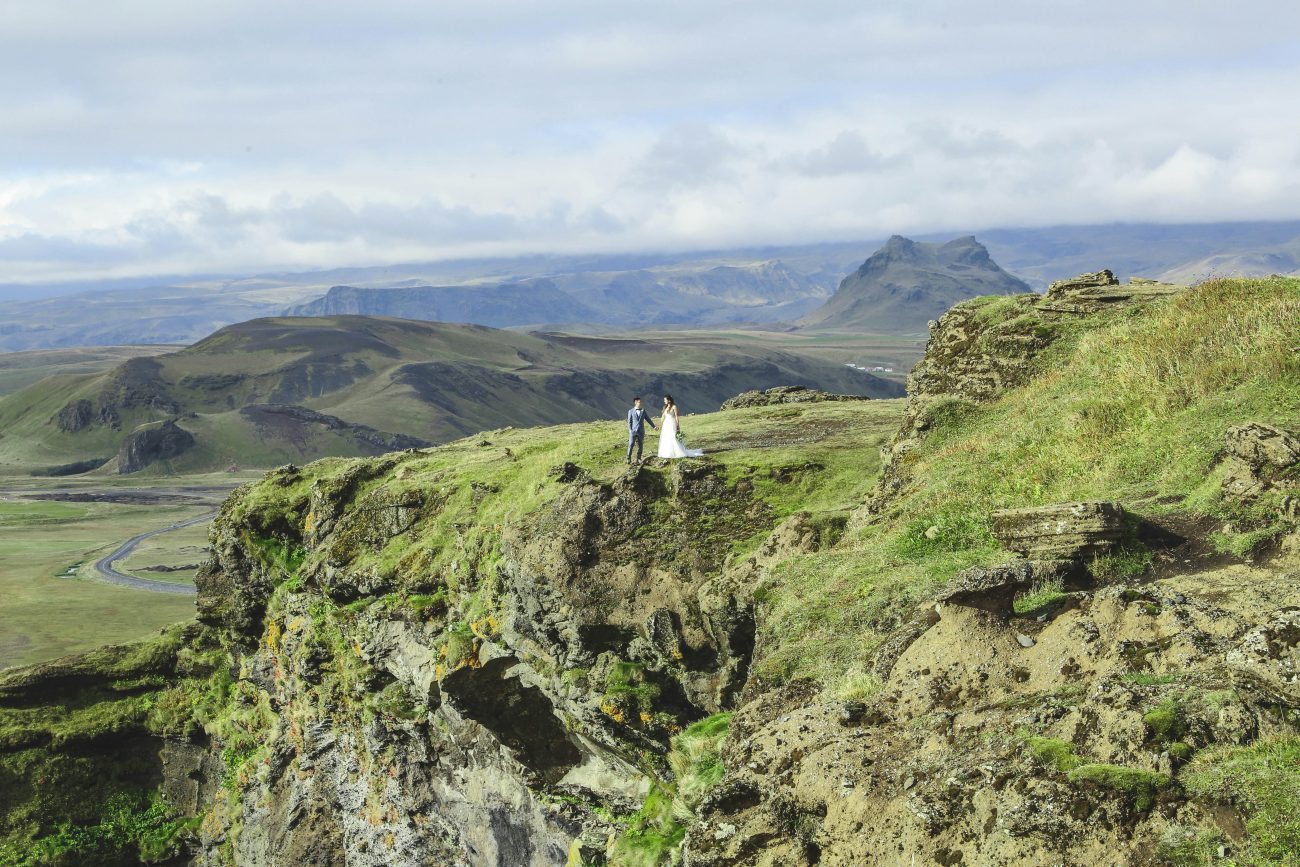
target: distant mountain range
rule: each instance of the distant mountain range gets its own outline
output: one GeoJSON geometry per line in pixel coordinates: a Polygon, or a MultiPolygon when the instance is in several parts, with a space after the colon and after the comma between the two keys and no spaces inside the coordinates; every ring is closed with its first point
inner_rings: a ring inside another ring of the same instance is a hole
{"type": "MultiPolygon", "coordinates": [[[[638,339],[504,331],[476,325],[458,325],[355,316],[265,318],[226,327],[182,351],[128,360],[103,373],[55,375],[0,398],[0,472],[57,475],[144,469],[154,464],[172,473],[219,470],[230,466],[263,467],[333,455],[363,455],[445,441],[492,428],[620,418],[634,394],[646,395],[653,407],[660,395],[672,392],[685,411],[710,411],[740,391],[798,383],[834,392],[877,397],[901,396],[902,385],[817,356],[775,347],[779,338],[680,336],[638,339]]],[[[611,448],[619,448],[620,425],[610,423],[611,448]]]]}
{"type": "MultiPolygon", "coordinates": [[[[358,313],[472,322],[505,327],[578,326],[618,330],[745,323],[794,322],[820,306],[881,240],[704,252],[585,256],[540,256],[337,269],[317,272],[122,280],[41,286],[0,285],[0,351],[140,343],[190,343],[225,325],[253,318],[280,315],[358,313]]],[[[1121,277],[1140,276],[1185,283],[1213,276],[1300,273],[1300,221],[1179,225],[1135,224],[982,230],[977,235],[995,261],[1037,291],[1056,279],[1108,267],[1121,277]]],[[[953,235],[916,235],[917,243],[944,242],[953,235]]],[[[873,327],[888,327],[890,317],[881,315],[873,327]]],[[[914,319],[898,327],[914,330],[914,319]]]]}
{"type": "Polygon", "coordinates": [[[840,284],[838,290],[826,303],[798,321],[798,328],[814,330],[840,330],[882,334],[924,332],[928,321],[935,319],[955,303],[978,295],[1004,295],[1030,292],[1028,284],[1006,272],[991,259],[987,249],[972,236],[962,237],[942,244],[918,242],[899,236],[893,236],[840,284]]]}
{"type": "Polygon", "coordinates": [[[776,260],[730,264],[692,263],[617,271],[585,271],[517,281],[387,287],[334,286],[321,298],[287,308],[285,315],[304,316],[349,314],[395,316],[422,320],[482,324],[497,327],[549,326],[583,324],[629,328],[671,325],[711,325],[745,322],[769,322],[799,314],[814,307],[830,294],[825,276],[840,269],[833,265],[809,273],[776,260]]]}

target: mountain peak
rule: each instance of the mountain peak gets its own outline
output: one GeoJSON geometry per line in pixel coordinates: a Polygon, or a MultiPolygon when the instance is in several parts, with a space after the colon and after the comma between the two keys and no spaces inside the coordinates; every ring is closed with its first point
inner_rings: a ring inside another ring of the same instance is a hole
{"type": "Polygon", "coordinates": [[[1027,284],[1002,269],[993,261],[986,248],[972,235],[962,236],[941,244],[915,241],[895,234],[865,261],[859,269],[844,280],[835,294],[824,305],[800,320],[799,327],[879,333],[907,333],[924,331],[927,322],[937,317],[953,304],[977,295],[1022,293],[1031,291],[1027,284]]]}

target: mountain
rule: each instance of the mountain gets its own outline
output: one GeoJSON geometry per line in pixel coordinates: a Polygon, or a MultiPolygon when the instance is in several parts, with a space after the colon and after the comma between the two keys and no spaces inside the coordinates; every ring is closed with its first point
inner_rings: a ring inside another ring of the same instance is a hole
{"type": "Polygon", "coordinates": [[[614,256],[526,257],[223,278],[177,279],[145,285],[108,282],[103,290],[75,292],[80,286],[50,285],[51,297],[38,298],[39,287],[14,287],[8,295],[22,300],[0,300],[0,352],[138,343],[190,343],[223,326],[255,318],[280,315],[391,315],[435,321],[471,322],[502,327],[584,324],[623,327],[771,322],[799,316],[825,299],[855,255],[848,246],[784,248],[784,260],[770,250],[614,256]]]}
{"type": "MultiPolygon", "coordinates": [[[[196,618],[148,640],[0,673],[0,863],[299,865],[714,867],[849,865],[1294,865],[1300,855],[1300,415],[1294,335],[1300,332],[1300,279],[1214,281],[1194,288],[1065,280],[1049,295],[990,296],[961,303],[938,319],[905,401],[783,401],[690,418],[684,432],[705,458],[626,467],[605,423],[492,431],[432,449],[280,468],[229,496],[211,529],[212,559],[197,576],[196,618]]],[[[243,348],[258,353],[279,333],[270,323],[243,348]]]]}
{"type": "Polygon", "coordinates": [[[896,235],[891,238],[853,273],[842,281],[837,291],[827,302],[798,321],[798,328],[821,330],[848,330],[880,334],[925,332],[927,321],[935,319],[955,303],[980,295],[1004,295],[1030,292],[1029,285],[1000,268],[990,257],[987,249],[971,236],[955,239],[942,244],[918,242],[896,235]]]}
{"type": "Polygon", "coordinates": [[[1274,271],[1236,273],[1230,270],[1185,270],[1188,266],[1218,256],[1227,256],[1293,245],[1300,236],[1300,220],[1188,224],[1117,223],[1098,225],[1062,225],[1037,228],[985,228],[977,234],[999,263],[1040,291],[1064,275],[1088,272],[1104,266],[1122,278],[1138,276],[1187,285],[1209,276],[1263,276],[1274,271]]]}
{"type": "Polygon", "coordinates": [[[284,313],[288,316],[330,316],[348,314],[458,323],[471,323],[499,327],[569,322],[601,322],[607,320],[601,314],[558,289],[553,281],[541,279],[532,281],[489,285],[447,286],[424,286],[393,288],[332,287],[323,297],[307,303],[290,307],[284,313]]]}
{"type": "Polygon", "coordinates": [[[483,324],[498,327],[576,324],[615,326],[697,325],[773,321],[810,310],[829,294],[817,277],[801,274],[778,260],[736,264],[693,263],[618,271],[577,272],[515,282],[433,286],[368,287],[334,286],[321,298],[286,309],[285,316],[309,316],[345,314],[395,316],[412,319],[483,324]]]}
{"type": "Polygon", "coordinates": [[[1300,235],[1285,243],[1244,249],[1238,251],[1218,253],[1169,269],[1160,275],[1161,280],[1188,285],[1215,277],[1258,277],[1272,275],[1291,275],[1300,274],[1300,235]]]}
{"type": "MultiPolygon", "coordinates": [[[[451,308],[472,321],[482,304],[484,323],[501,326],[562,325],[571,330],[580,323],[614,328],[789,322],[805,315],[829,298],[842,280],[880,240],[862,240],[695,251],[576,255],[535,255],[245,275],[176,276],[37,285],[0,284],[0,351],[140,343],[190,343],[225,325],[258,317],[335,311],[327,297],[337,285],[363,290],[463,287],[490,291],[451,308]],[[491,300],[497,287],[534,285],[547,280],[563,295],[546,294],[546,303],[516,307],[491,300]]],[[[1199,224],[1121,224],[979,229],[978,235],[998,263],[1040,291],[1062,276],[1107,267],[1121,277],[1140,276],[1187,284],[1209,275],[1239,275],[1293,271],[1300,221],[1199,224]],[[1274,253],[1291,257],[1274,262],[1274,253]]],[[[379,293],[356,293],[356,313],[387,315],[379,293]]],[[[942,243],[949,235],[917,235],[914,241],[942,243]]]]}
{"type": "Polygon", "coordinates": [[[643,338],[596,338],[553,333],[528,334],[479,326],[355,316],[265,318],[229,326],[181,351],[127,360],[104,373],[55,375],[0,399],[0,471],[77,474],[97,460],[105,472],[145,466],[153,453],[169,473],[214,470],[232,465],[262,467],[332,455],[357,456],[451,440],[484,429],[620,417],[632,395],[673,394],[687,411],[711,410],[739,391],[798,383],[833,392],[880,397],[901,395],[901,385],[804,352],[782,349],[779,338],[680,334],[643,338]],[[149,450],[164,441],[152,430],[163,422],[172,422],[164,451],[149,450]]]}

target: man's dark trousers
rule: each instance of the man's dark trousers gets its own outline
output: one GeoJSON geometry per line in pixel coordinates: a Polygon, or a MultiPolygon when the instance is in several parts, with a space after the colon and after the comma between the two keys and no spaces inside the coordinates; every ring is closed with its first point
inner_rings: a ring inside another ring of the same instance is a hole
{"type": "Polygon", "coordinates": [[[633,461],[632,455],[634,446],[636,450],[636,460],[641,461],[644,443],[645,433],[644,427],[639,427],[634,430],[629,430],[629,436],[627,452],[627,462],[633,461]]]}

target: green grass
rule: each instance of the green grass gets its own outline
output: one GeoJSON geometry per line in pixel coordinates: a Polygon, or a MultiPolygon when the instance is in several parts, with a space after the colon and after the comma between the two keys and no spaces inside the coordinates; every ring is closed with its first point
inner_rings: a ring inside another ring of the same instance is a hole
{"type": "MultiPolygon", "coordinates": [[[[987,405],[946,401],[931,410],[928,436],[907,458],[908,477],[922,481],[892,503],[883,518],[856,529],[835,549],[789,561],[761,589],[763,654],[754,671],[767,683],[808,676],[832,686],[848,672],[863,669],[872,650],[929,594],[961,568],[1007,558],[987,534],[991,510],[1090,499],[1118,499],[1138,511],[1178,510],[1222,516],[1232,509],[1219,498],[1217,477],[1207,473],[1222,448],[1226,429],[1248,419],[1300,429],[1300,355],[1293,350],[1300,327],[1300,279],[1215,280],[1144,309],[1122,308],[1078,320],[1044,323],[1029,311],[1025,298],[970,301],[987,325],[1012,312],[996,334],[1051,335],[1056,341],[1034,365],[1043,374],[987,405]]],[[[1149,568],[1151,552],[1133,544],[1092,563],[1093,571],[1106,580],[1132,580],[1149,568]]],[[[996,335],[978,338],[994,348],[996,335]]],[[[1258,538],[1245,536],[1242,546],[1257,544],[1258,538]]]]}
{"type": "Polygon", "coordinates": [[[1039,582],[1027,593],[1015,599],[1013,603],[1013,609],[1016,614],[1026,617],[1036,617],[1054,610],[1060,606],[1069,596],[1064,590],[1060,579],[1054,579],[1049,581],[1039,582]]]}
{"type": "Polygon", "coordinates": [[[1073,744],[1059,739],[1028,735],[1023,735],[1024,742],[1031,755],[1036,761],[1061,773],[1068,773],[1086,764],[1085,760],[1078,756],[1073,744]]]}
{"type": "Polygon", "coordinates": [[[1186,714],[1183,704],[1177,697],[1169,696],[1157,706],[1145,712],[1142,719],[1149,731],[1151,740],[1160,745],[1168,746],[1182,739],[1188,728],[1186,714]]]}
{"type": "Polygon", "coordinates": [[[1152,808],[1161,792],[1169,788],[1172,782],[1168,775],[1140,769],[1101,763],[1090,763],[1076,766],[1067,773],[1067,779],[1074,783],[1088,783],[1112,790],[1126,797],[1136,811],[1145,812],[1152,808]]]}
{"type": "MultiPolygon", "coordinates": [[[[169,859],[187,823],[174,816],[156,797],[160,776],[157,743],[147,740],[172,709],[189,717],[195,712],[193,702],[171,702],[171,697],[221,670],[211,650],[203,650],[207,634],[193,625],[170,628],[151,640],[136,644],[103,648],[30,670],[19,670],[0,677],[0,804],[0,865],[152,863],[169,859]]],[[[170,734],[185,734],[178,726],[170,734]]]]}
{"type": "Polygon", "coordinates": [[[1147,572],[1154,560],[1153,551],[1135,541],[1117,547],[1111,552],[1093,557],[1088,564],[1088,570],[1099,583],[1123,583],[1133,581],[1147,572]]]}
{"type": "Polygon", "coordinates": [[[0,667],[26,664],[102,645],[140,639],[164,626],[193,616],[193,600],[185,597],[141,592],[76,577],[61,577],[73,566],[89,572],[91,562],[131,536],[202,513],[204,507],[145,506],[108,503],[74,503],[47,501],[0,501],[0,597],[4,597],[4,614],[0,621],[0,667]]]}
{"type": "Polygon", "coordinates": [[[672,739],[668,762],[674,773],[673,781],[655,781],[641,807],[631,818],[628,827],[613,846],[610,863],[613,867],[653,867],[674,862],[696,809],[707,793],[722,780],[724,769],[719,754],[723,743],[728,736],[731,718],[731,713],[720,713],[694,723],[672,739]]]}
{"type": "Polygon", "coordinates": [[[177,816],[156,792],[140,791],[120,792],[109,797],[100,810],[98,820],[93,824],[57,823],[51,832],[20,846],[12,844],[0,845],[0,866],[5,867],[36,867],[69,863],[102,865],[159,864],[167,862],[181,854],[181,838],[194,824],[193,820],[177,816]]]}
{"type": "Polygon", "coordinates": [[[1180,775],[1180,780],[1189,792],[1199,797],[1233,805],[1244,811],[1249,838],[1246,850],[1235,863],[1257,867],[1290,867],[1300,862],[1300,779],[1300,737],[1289,736],[1245,746],[1219,746],[1200,752],[1180,775]]]}

